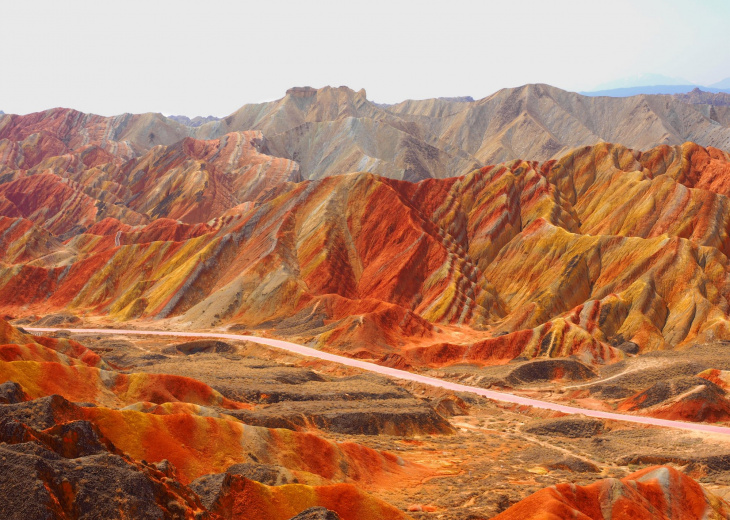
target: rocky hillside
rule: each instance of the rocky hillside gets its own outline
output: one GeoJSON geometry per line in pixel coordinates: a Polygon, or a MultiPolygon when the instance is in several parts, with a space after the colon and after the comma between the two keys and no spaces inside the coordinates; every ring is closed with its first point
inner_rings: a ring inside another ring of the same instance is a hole
{"type": "Polygon", "coordinates": [[[716,106],[726,106],[730,105],[730,94],[726,93],[715,93],[703,91],[699,88],[696,88],[691,91],[684,94],[676,94],[671,97],[686,103],[711,105],[716,106]]]}
{"type": "Polygon", "coordinates": [[[438,99],[405,102],[389,106],[379,106],[367,100],[364,90],[355,92],[345,87],[317,89],[305,88],[290,89],[282,100],[256,105],[247,105],[219,122],[204,126],[200,130],[207,136],[216,136],[233,130],[259,129],[270,139],[270,150],[274,153],[300,162],[305,176],[309,178],[362,170],[407,180],[466,174],[472,164],[484,165],[513,159],[544,160],[557,157],[574,147],[603,141],[620,143],[631,148],[646,149],[662,144],[673,145],[693,141],[705,146],[730,147],[729,113],[723,108],[710,109],[710,105],[688,103],[670,96],[637,96],[629,98],[588,97],[539,84],[502,90],[482,100],[438,99]]]}
{"type": "Polygon", "coordinates": [[[181,115],[172,115],[167,118],[190,127],[198,127],[204,124],[209,122],[218,121],[220,118],[212,116],[197,116],[191,119],[187,116],[181,115]]]}
{"type": "Polygon", "coordinates": [[[0,138],[22,141],[32,135],[50,133],[71,149],[92,144],[106,149],[118,142],[127,156],[140,155],[156,145],[171,145],[187,136],[202,139],[218,139],[232,132],[258,130],[265,136],[262,152],[297,162],[305,180],[363,170],[386,177],[413,181],[462,175],[480,166],[516,159],[543,161],[559,157],[572,148],[604,142],[620,143],[630,148],[647,149],[663,144],[678,145],[688,141],[724,149],[730,148],[730,113],[721,95],[694,92],[678,96],[644,95],[622,98],[584,96],[542,84],[501,90],[476,102],[469,97],[406,101],[393,105],[380,105],[368,100],[364,90],[354,91],[346,87],[293,88],[277,101],[246,105],[223,119],[167,117],[158,114],[124,115],[108,118],[59,109],[24,116],[0,115],[0,138]]]}
{"type": "Polygon", "coordinates": [[[260,153],[261,134],[251,131],[226,134],[223,138],[205,141],[187,138],[169,146],[159,146],[129,160],[88,144],[72,150],[63,141],[50,148],[28,135],[21,142],[4,139],[0,212],[3,252],[0,280],[1,310],[12,316],[49,313],[62,309],[121,320],[166,318],[191,327],[229,326],[257,328],[397,366],[442,366],[456,363],[495,364],[519,358],[578,356],[586,363],[608,363],[624,356],[616,347],[630,340],[642,352],[675,347],[709,339],[729,339],[727,242],[730,225],[730,158],[726,152],[693,144],[657,147],[643,153],[610,143],[577,149],[552,162],[515,161],[476,169],[464,176],[410,183],[362,172],[299,183],[297,163],[260,153]]]}
{"type": "Polygon", "coordinates": [[[602,480],[586,486],[577,486],[573,484],[563,484],[541,490],[496,516],[493,520],[527,520],[549,518],[600,518],[608,520],[669,520],[673,519],[698,520],[707,518],[730,519],[730,506],[724,501],[709,493],[692,479],[672,468],[660,467],[641,470],[622,479],[612,479],[602,480]]]}
{"type": "MultiPolygon", "coordinates": [[[[337,511],[342,519],[359,520],[364,518],[402,520],[409,518],[403,512],[366,492],[392,486],[392,482],[428,477],[431,471],[388,452],[377,451],[351,442],[337,444],[311,432],[251,425],[263,405],[226,398],[203,382],[184,376],[116,371],[93,352],[74,340],[31,336],[0,319],[0,493],[4,506],[3,519],[77,518],[141,518],[231,520],[244,517],[262,520],[286,520],[309,508],[318,507],[337,511]],[[246,411],[245,424],[235,415],[246,411]]],[[[350,380],[348,389],[358,388],[350,380]]],[[[236,350],[230,345],[229,356],[236,350]]]]}

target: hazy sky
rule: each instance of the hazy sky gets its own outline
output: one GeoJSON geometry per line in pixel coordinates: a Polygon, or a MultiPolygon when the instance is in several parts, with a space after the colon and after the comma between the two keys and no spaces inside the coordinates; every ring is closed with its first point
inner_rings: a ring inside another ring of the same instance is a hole
{"type": "Polygon", "coordinates": [[[620,0],[602,1],[582,0],[382,1],[281,1],[177,0],[113,1],[15,0],[0,3],[0,111],[26,113],[61,106],[107,115],[151,111],[173,114],[226,116],[243,104],[280,98],[290,86],[347,85],[355,89],[366,88],[370,100],[393,103],[407,98],[470,95],[478,99],[505,87],[541,82],[572,90],[583,90],[624,76],[652,73],[684,78],[699,84],[710,84],[730,76],[730,0],[620,0]]]}

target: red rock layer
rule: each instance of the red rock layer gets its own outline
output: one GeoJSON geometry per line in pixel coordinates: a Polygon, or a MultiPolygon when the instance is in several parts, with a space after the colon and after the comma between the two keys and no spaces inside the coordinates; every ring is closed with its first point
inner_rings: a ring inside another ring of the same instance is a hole
{"type": "MultiPolygon", "coordinates": [[[[550,357],[574,355],[589,363],[611,362],[623,356],[611,345],[632,340],[644,351],[730,336],[727,246],[730,242],[730,205],[720,182],[729,163],[726,154],[689,143],[675,147],[662,147],[643,153],[608,144],[578,149],[559,160],[542,164],[520,161],[478,169],[463,177],[411,183],[360,173],[295,184],[266,185],[255,202],[234,206],[207,224],[187,224],[161,218],[146,226],[130,226],[129,217],[107,218],[94,207],[85,213],[89,232],[74,234],[55,254],[43,255],[43,247],[31,247],[32,262],[0,267],[0,299],[4,312],[46,313],[63,307],[118,318],[177,318],[198,328],[221,324],[277,328],[273,333],[301,338],[360,357],[411,366],[441,366],[465,361],[478,364],[504,363],[516,357],[550,357]]],[[[203,210],[207,217],[225,207],[243,170],[256,159],[256,136],[230,136],[214,141],[184,140],[172,146],[156,148],[121,167],[96,168],[120,202],[133,195],[134,214],[184,217],[203,210]],[[190,201],[199,177],[209,184],[197,204],[190,201]],[[181,196],[168,198],[165,185],[181,196]]],[[[15,180],[7,186],[27,186],[36,175],[15,180]]],[[[41,227],[44,216],[20,206],[41,227]]],[[[14,260],[21,248],[10,242],[14,260]]]]}
{"type": "Polygon", "coordinates": [[[48,220],[47,230],[63,235],[73,229],[78,233],[106,217],[113,217],[132,225],[146,223],[150,218],[165,217],[192,223],[205,222],[281,183],[301,180],[297,163],[261,153],[265,145],[263,135],[257,131],[233,132],[215,140],[203,141],[187,137],[191,130],[158,115],[124,116],[105,118],[62,109],[56,109],[26,116],[5,116],[0,119],[0,172],[6,182],[14,180],[25,184],[11,187],[0,198],[0,214],[11,217],[23,216],[35,221],[48,220]],[[66,187],[45,187],[53,181],[48,176],[36,181],[25,180],[39,175],[56,175],[66,187]],[[55,201],[57,205],[81,204],[82,208],[54,207],[38,213],[47,201],[55,201]],[[25,194],[21,197],[15,196],[19,190],[25,194]],[[15,207],[21,204],[30,206],[26,208],[15,207]]]}
{"type": "Polygon", "coordinates": [[[423,477],[429,473],[425,468],[408,462],[391,453],[381,452],[350,442],[335,443],[313,434],[246,425],[226,414],[226,410],[252,409],[251,405],[230,400],[202,382],[186,377],[162,374],[122,373],[112,370],[94,354],[78,343],[69,340],[28,336],[0,319],[0,363],[0,384],[19,385],[19,393],[27,404],[51,396],[45,416],[51,415],[58,424],[80,420],[90,422],[105,439],[134,459],[159,462],[167,458],[177,469],[177,479],[186,484],[203,475],[223,472],[232,465],[254,460],[260,463],[284,466],[299,475],[302,482],[313,484],[353,482],[366,487],[382,487],[403,479],[423,477]],[[97,406],[76,406],[70,402],[91,403],[97,406]],[[106,366],[106,371],[92,365],[106,366]]]}
{"type": "Polygon", "coordinates": [[[273,487],[267,486],[240,476],[229,476],[222,492],[211,509],[223,519],[249,518],[259,520],[288,520],[304,510],[316,506],[324,507],[335,512],[344,520],[405,520],[410,518],[398,509],[364,493],[355,486],[347,484],[338,484],[327,486],[309,486],[294,484],[273,487]]]}
{"type": "Polygon", "coordinates": [[[617,520],[665,520],[680,519],[687,520],[711,518],[730,518],[730,507],[726,502],[704,490],[700,484],[674,469],[667,467],[655,467],[642,470],[621,479],[607,479],[585,486],[578,486],[574,484],[562,484],[541,490],[496,516],[495,520],[540,520],[572,518],[582,520],[596,519],[617,520]]]}
{"type": "Polygon", "coordinates": [[[51,110],[25,115],[8,115],[0,118],[0,140],[23,141],[36,136],[44,136],[62,144],[68,150],[79,150],[91,144],[107,149],[112,155],[130,156],[139,151],[161,143],[161,139],[168,142],[170,138],[177,140],[184,138],[187,133],[180,125],[168,124],[163,117],[157,114],[143,114],[139,115],[125,114],[113,117],[104,117],[92,114],[86,114],[73,110],[56,108],[51,110]]]}
{"type": "Polygon", "coordinates": [[[721,379],[716,375],[721,371],[709,370],[702,373],[697,377],[687,377],[671,379],[660,381],[648,388],[626,399],[619,404],[618,409],[622,411],[634,411],[660,418],[698,422],[725,422],[730,421],[730,403],[722,379],[716,385],[715,380],[721,379]]]}

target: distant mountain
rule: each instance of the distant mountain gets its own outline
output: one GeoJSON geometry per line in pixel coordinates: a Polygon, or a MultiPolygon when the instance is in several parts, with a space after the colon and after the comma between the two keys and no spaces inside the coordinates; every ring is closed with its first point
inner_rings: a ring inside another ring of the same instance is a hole
{"type": "MultiPolygon", "coordinates": [[[[475,102],[474,98],[471,96],[456,96],[452,97],[443,97],[433,98],[440,101],[453,102],[475,102]]],[[[400,103],[373,103],[380,108],[388,108],[400,103]]]]}
{"type": "Polygon", "coordinates": [[[601,84],[589,91],[584,91],[580,93],[587,96],[627,97],[645,94],[650,95],[670,95],[687,93],[698,87],[705,92],[715,93],[722,92],[730,93],[730,77],[709,86],[701,86],[681,78],[677,78],[656,74],[642,74],[601,84]]]}
{"type": "Polygon", "coordinates": [[[730,93],[721,92],[719,93],[713,93],[704,91],[698,88],[694,88],[691,92],[673,95],[674,98],[686,103],[697,104],[704,104],[714,106],[730,106],[730,93]]]}
{"type": "Polygon", "coordinates": [[[597,91],[614,90],[624,88],[640,87],[648,85],[689,85],[693,83],[681,78],[670,77],[660,74],[644,73],[615,80],[598,85],[592,90],[597,91]]]}
{"type": "Polygon", "coordinates": [[[192,119],[186,116],[182,115],[171,115],[167,118],[178,122],[186,126],[193,127],[198,127],[204,124],[214,121],[220,120],[221,119],[211,115],[205,117],[197,116],[192,119]]]}
{"type": "Polygon", "coordinates": [[[729,77],[711,85],[710,86],[710,87],[720,89],[730,89],[730,77],[729,77]]]}
{"type": "Polygon", "coordinates": [[[109,117],[83,113],[75,110],[62,108],[55,108],[23,116],[10,114],[0,118],[0,139],[7,139],[13,141],[22,141],[36,134],[44,139],[50,139],[56,142],[56,147],[64,146],[72,150],[93,144],[103,149],[109,148],[114,155],[121,155],[127,158],[144,153],[151,147],[162,144],[169,145],[190,136],[194,130],[159,114],[150,113],[140,114],[125,114],[109,117]]]}
{"type": "Polygon", "coordinates": [[[260,131],[264,134],[267,153],[299,162],[303,176],[312,179],[356,171],[366,171],[394,178],[414,181],[432,177],[440,178],[463,174],[483,164],[462,148],[444,141],[434,132],[427,129],[428,125],[412,121],[375,104],[367,99],[365,90],[355,91],[347,87],[326,87],[319,89],[308,87],[295,87],[287,91],[286,96],[276,101],[245,106],[222,120],[201,126],[198,130],[198,137],[208,139],[244,128],[260,131]]]}
{"type": "Polygon", "coordinates": [[[473,97],[471,96],[458,96],[456,97],[441,97],[437,98],[438,100],[456,102],[473,102],[475,101],[473,97]]]}
{"type": "MultiPolygon", "coordinates": [[[[302,179],[316,179],[362,170],[387,177],[411,181],[459,176],[484,165],[521,158],[542,161],[559,157],[572,148],[604,142],[617,142],[635,149],[647,149],[661,144],[675,145],[689,141],[730,150],[730,108],[721,97],[702,90],[683,97],[641,95],[630,97],[604,97],[586,96],[539,83],[499,91],[483,99],[472,101],[468,98],[412,100],[382,107],[368,100],[364,90],[355,91],[347,87],[291,88],[281,100],[245,105],[228,117],[192,127],[158,114],[125,115],[104,117],[63,109],[55,109],[25,116],[8,115],[0,117],[0,136],[19,142],[36,137],[49,142],[39,150],[74,150],[92,144],[126,160],[143,155],[155,145],[169,146],[189,136],[201,140],[222,139],[227,133],[260,131],[256,146],[262,154],[293,161],[302,179]]],[[[27,162],[41,159],[19,154],[27,162]]]]}
{"type": "Polygon", "coordinates": [[[730,93],[730,89],[724,89],[709,87],[700,87],[689,84],[683,85],[647,85],[641,86],[581,92],[582,95],[594,97],[598,96],[619,97],[628,97],[640,95],[670,95],[687,93],[699,87],[703,91],[714,93],[730,93]]]}
{"type": "Polygon", "coordinates": [[[577,356],[585,363],[613,362],[623,355],[613,347],[629,340],[648,352],[711,339],[730,339],[728,304],[730,269],[730,154],[717,148],[730,149],[730,106],[701,103],[710,93],[694,92],[698,105],[670,96],[590,97],[540,84],[502,90],[480,101],[408,100],[384,109],[367,100],[365,91],[346,88],[293,88],[277,101],[245,106],[226,118],[193,128],[156,114],[101,117],[64,109],[0,117],[0,316],[76,310],[123,320],[173,318],[195,329],[223,325],[276,330],[276,334],[401,366],[440,366],[458,363],[501,363],[517,357],[577,356]]]}
{"type": "Polygon", "coordinates": [[[647,149],[660,144],[680,144],[687,141],[726,149],[730,148],[730,111],[718,106],[712,115],[704,106],[661,96],[641,96],[628,98],[590,97],[542,84],[533,84],[502,90],[477,101],[455,101],[442,99],[410,100],[384,107],[369,101],[364,90],[355,91],[346,87],[302,88],[290,89],[283,98],[271,102],[245,106],[229,116],[195,129],[195,137],[202,139],[215,138],[232,131],[259,130],[265,137],[265,153],[299,162],[303,178],[315,179],[353,171],[366,171],[397,179],[414,180],[462,175],[477,166],[519,158],[542,160],[558,157],[573,147],[603,142],[618,142],[637,149],[647,149]]]}

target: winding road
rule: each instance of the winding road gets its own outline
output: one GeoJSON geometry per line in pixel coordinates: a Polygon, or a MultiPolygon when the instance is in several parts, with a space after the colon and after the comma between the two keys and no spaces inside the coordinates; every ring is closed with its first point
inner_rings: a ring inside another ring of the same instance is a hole
{"type": "Polygon", "coordinates": [[[207,332],[156,331],[142,330],[106,329],[30,328],[23,329],[32,332],[55,332],[59,330],[69,330],[78,333],[164,336],[249,341],[265,345],[297,354],[307,356],[348,366],[391,377],[458,392],[472,393],[497,401],[570,414],[581,414],[589,417],[701,432],[730,435],[730,428],[700,423],[692,423],[579,408],[518,396],[505,392],[500,392],[447,381],[329,353],[287,341],[254,336],[207,332]]]}

